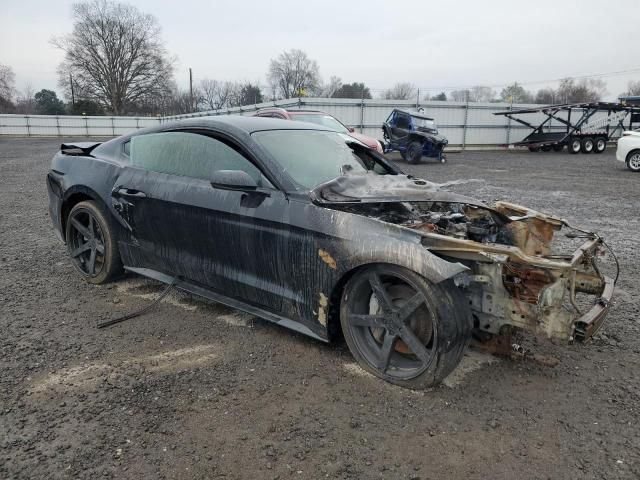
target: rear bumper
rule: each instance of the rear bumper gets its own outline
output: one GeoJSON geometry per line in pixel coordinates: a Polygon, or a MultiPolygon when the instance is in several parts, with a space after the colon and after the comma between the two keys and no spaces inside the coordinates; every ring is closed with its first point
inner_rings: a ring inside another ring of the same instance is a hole
{"type": "Polygon", "coordinates": [[[614,280],[608,277],[604,276],[604,287],[601,295],[592,308],[574,322],[575,329],[574,333],[574,337],[578,342],[583,342],[589,339],[597,332],[604,322],[610,308],[614,290],[614,280]]]}

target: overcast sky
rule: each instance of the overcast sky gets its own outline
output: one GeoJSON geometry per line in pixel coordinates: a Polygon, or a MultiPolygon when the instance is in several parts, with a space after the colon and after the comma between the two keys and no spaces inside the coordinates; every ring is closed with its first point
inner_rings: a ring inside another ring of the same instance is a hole
{"type": "MultiPolygon", "coordinates": [[[[517,80],[533,91],[548,84],[539,82],[567,77],[633,70],[629,73],[603,77],[608,85],[608,100],[623,91],[629,80],[640,80],[639,1],[545,1],[428,1],[396,0],[359,2],[326,0],[319,2],[248,0],[225,1],[205,0],[138,0],[129,2],[145,12],[154,14],[162,27],[167,49],[178,58],[176,77],[179,85],[186,86],[188,78],[187,68],[192,66],[196,80],[206,77],[224,80],[247,80],[266,84],[265,74],[270,60],[285,49],[300,48],[318,62],[323,80],[335,74],[345,82],[363,81],[374,90],[386,88],[399,81],[410,81],[424,91],[481,84],[497,87],[517,80]]],[[[71,32],[71,0],[0,0],[0,64],[11,65],[16,75],[16,85],[20,90],[29,84],[37,91],[42,88],[57,89],[56,67],[62,59],[62,53],[49,44],[50,37],[71,32]]]]}

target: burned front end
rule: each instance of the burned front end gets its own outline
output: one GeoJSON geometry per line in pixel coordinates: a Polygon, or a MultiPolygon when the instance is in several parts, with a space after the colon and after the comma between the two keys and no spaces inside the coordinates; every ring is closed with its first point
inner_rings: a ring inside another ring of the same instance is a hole
{"type": "Polygon", "coordinates": [[[371,178],[365,179],[351,179],[339,181],[321,193],[336,208],[404,227],[420,234],[423,246],[439,257],[465,265],[468,269],[454,279],[465,294],[474,318],[476,335],[486,338],[522,329],[565,341],[586,341],[600,328],[610,307],[615,281],[601,271],[600,261],[606,249],[602,239],[595,234],[572,227],[566,221],[506,202],[488,206],[478,201],[439,189],[436,184],[406,177],[394,179],[371,178]],[[359,200],[353,203],[348,200],[357,196],[359,200]]]}
{"type": "Polygon", "coordinates": [[[601,325],[609,309],[614,287],[614,280],[604,275],[598,265],[599,258],[605,254],[603,242],[596,234],[575,230],[563,220],[545,215],[523,207],[504,202],[497,202],[493,211],[467,205],[455,206],[465,213],[464,228],[467,235],[442,239],[428,233],[424,238],[424,243],[432,252],[460,261],[469,267],[469,273],[461,275],[457,282],[464,288],[479,331],[495,334],[504,333],[506,327],[517,327],[567,341],[583,341],[591,337],[601,325]],[[581,244],[574,250],[562,250],[572,242],[562,241],[554,242],[554,235],[563,228],[570,231],[568,239],[579,240],[581,244]]]}

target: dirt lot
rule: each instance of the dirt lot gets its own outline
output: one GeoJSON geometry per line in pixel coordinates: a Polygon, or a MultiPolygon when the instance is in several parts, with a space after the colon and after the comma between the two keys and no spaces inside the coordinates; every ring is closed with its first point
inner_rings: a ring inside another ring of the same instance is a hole
{"type": "Polygon", "coordinates": [[[622,269],[615,305],[603,330],[586,346],[545,346],[545,351],[561,359],[556,369],[529,362],[502,360],[472,351],[447,384],[425,392],[406,391],[373,378],[357,367],[344,344],[327,346],[249,316],[182,294],[173,294],[153,312],[106,330],[96,330],[97,322],[144,305],[157,295],[161,285],[131,276],[108,286],[91,286],[80,281],[67,258],[65,248],[55,237],[48,216],[44,177],[60,139],[0,139],[0,478],[227,478],[388,478],[393,479],[640,478],[640,248],[640,175],[631,174],[608,152],[603,155],[582,155],[479,152],[450,155],[448,164],[401,165],[408,171],[435,181],[479,177],[486,182],[461,185],[456,190],[488,200],[505,199],[555,213],[603,234],[620,257],[622,269]]]}

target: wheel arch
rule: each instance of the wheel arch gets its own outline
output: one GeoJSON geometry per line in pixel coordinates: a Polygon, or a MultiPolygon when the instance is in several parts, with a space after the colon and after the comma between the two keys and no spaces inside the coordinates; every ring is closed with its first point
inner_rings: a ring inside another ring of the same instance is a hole
{"type": "Polygon", "coordinates": [[[625,163],[628,169],[632,171],[633,172],[637,172],[638,170],[631,169],[630,162],[631,157],[635,154],[640,154],[640,148],[633,148],[626,154],[625,159],[625,163]]]}
{"type": "Polygon", "coordinates": [[[628,162],[630,158],[633,154],[640,153],[640,148],[633,148],[626,154],[625,159],[625,161],[628,162]]]}
{"type": "Polygon", "coordinates": [[[75,205],[83,201],[94,201],[105,207],[104,203],[96,192],[90,188],[83,185],[78,185],[68,189],[65,193],[63,201],[61,205],[60,218],[62,229],[62,234],[66,243],[66,225],[69,214],[75,205]]]}

